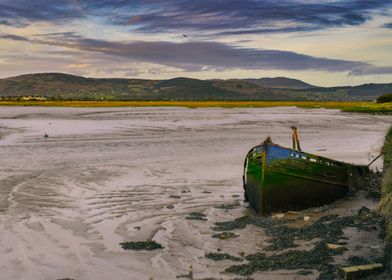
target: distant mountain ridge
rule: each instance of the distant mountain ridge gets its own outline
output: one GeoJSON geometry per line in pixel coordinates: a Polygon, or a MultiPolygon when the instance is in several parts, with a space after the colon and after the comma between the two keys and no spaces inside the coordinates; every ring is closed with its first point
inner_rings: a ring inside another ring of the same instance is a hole
{"type": "Polygon", "coordinates": [[[296,79],[292,79],[284,77],[252,79],[233,79],[223,80],[217,79],[203,80],[181,77],[164,80],[133,79],[117,78],[90,78],[60,73],[38,73],[0,79],[0,98],[7,99],[16,99],[28,96],[36,97],[38,96],[53,100],[349,100],[373,100],[384,94],[392,93],[392,83],[382,84],[367,84],[356,86],[324,87],[315,86],[296,79]]]}
{"type": "Polygon", "coordinates": [[[245,80],[253,83],[261,87],[270,88],[280,88],[299,89],[304,89],[315,88],[318,86],[314,86],[297,79],[293,79],[284,77],[276,77],[274,78],[269,78],[249,79],[245,79],[245,80]]]}

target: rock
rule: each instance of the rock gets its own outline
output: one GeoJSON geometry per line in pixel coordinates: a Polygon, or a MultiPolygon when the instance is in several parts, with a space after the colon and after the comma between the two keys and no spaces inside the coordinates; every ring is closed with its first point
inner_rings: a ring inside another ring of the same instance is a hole
{"type": "Polygon", "coordinates": [[[310,216],[304,216],[304,221],[309,221],[310,220],[310,216]]]}
{"type": "Polygon", "coordinates": [[[372,264],[362,265],[348,267],[344,267],[339,269],[339,275],[341,279],[348,280],[353,280],[361,278],[370,275],[374,273],[379,272],[383,269],[383,265],[380,263],[376,263],[372,264]]]}
{"type": "Polygon", "coordinates": [[[340,279],[349,280],[355,280],[356,276],[357,278],[359,274],[359,270],[357,267],[353,266],[354,267],[344,267],[339,269],[339,273],[340,279]]]}
{"type": "Polygon", "coordinates": [[[328,248],[334,250],[340,248],[341,248],[344,246],[337,244],[328,243],[326,244],[328,248]]]}
{"type": "Polygon", "coordinates": [[[300,215],[301,213],[302,212],[294,211],[289,211],[286,213],[293,215],[300,215]]]}
{"type": "Polygon", "coordinates": [[[274,217],[278,219],[281,219],[285,217],[285,214],[283,213],[279,214],[276,214],[274,217]]]}

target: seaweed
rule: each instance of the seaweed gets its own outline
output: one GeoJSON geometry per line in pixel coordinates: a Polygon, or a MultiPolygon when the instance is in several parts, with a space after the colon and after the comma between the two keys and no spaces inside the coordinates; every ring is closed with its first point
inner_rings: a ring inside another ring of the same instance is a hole
{"type": "MultiPolygon", "coordinates": [[[[344,235],[343,229],[350,227],[365,231],[372,231],[377,229],[381,229],[381,233],[385,232],[385,220],[380,214],[365,207],[361,207],[356,215],[341,217],[337,215],[329,215],[321,217],[313,223],[299,228],[290,227],[286,225],[294,220],[278,220],[270,218],[264,218],[256,216],[247,216],[241,217],[232,221],[221,222],[217,222],[212,230],[219,231],[225,231],[244,228],[250,224],[261,227],[269,238],[268,241],[269,245],[264,249],[268,251],[282,250],[296,247],[295,240],[301,240],[310,241],[316,238],[320,239],[311,251],[292,250],[279,254],[267,255],[264,253],[258,253],[246,256],[247,264],[237,265],[226,268],[225,272],[234,273],[245,276],[250,275],[257,271],[262,271],[283,269],[296,270],[294,269],[311,270],[318,270],[320,273],[318,279],[336,279],[337,275],[337,268],[334,264],[333,256],[341,254],[348,248],[342,247],[330,251],[326,245],[327,243],[344,244],[347,243],[341,240],[347,239],[344,235]]],[[[378,261],[385,263],[391,258],[385,253],[383,259],[378,261]]],[[[354,258],[348,260],[349,264],[355,262],[354,258]]]]}
{"type": "Polygon", "coordinates": [[[320,238],[328,243],[337,243],[344,238],[343,228],[349,227],[353,227],[367,231],[375,230],[379,227],[383,227],[385,223],[385,219],[376,212],[364,207],[362,207],[355,216],[340,217],[337,215],[328,215],[320,218],[313,223],[300,228],[293,228],[286,225],[293,220],[276,220],[269,218],[264,218],[256,216],[252,217],[246,216],[233,220],[235,221],[220,222],[216,223],[213,230],[218,231],[226,231],[243,228],[250,224],[261,227],[270,238],[268,241],[271,244],[265,249],[272,251],[296,247],[293,240],[298,239],[309,241],[315,238],[320,238]]]}
{"type": "Polygon", "coordinates": [[[319,242],[312,250],[308,251],[293,250],[274,255],[267,255],[264,253],[258,253],[246,256],[245,258],[248,262],[247,264],[235,265],[229,267],[225,269],[225,272],[234,273],[245,276],[250,275],[258,271],[262,271],[286,269],[290,270],[305,269],[311,270],[316,269],[321,273],[318,279],[336,279],[336,272],[334,266],[330,263],[334,262],[332,256],[343,253],[343,250],[329,250],[327,247],[325,242],[319,242]]]}
{"type": "Polygon", "coordinates": [[[368,259],[365,258],[360,256],[350,256],[347,261],[349,265],[353,266],[366,264],[369,263],[368,259]]]}
{"type": "Polygon", "coordinates": [[[198,212],[191,212],[193,213],[189,213],[187,217],[185,217],[185,219],[192,220],[194,220],[207,221],[206,216],[205,214],[198,212]]]}
{"type": "Polygon", "coordinates": [[[150,250],[163,249],[164,247],[160,244],[153,240],[149,240],[145,241],[127,242],[118,243],[124,250],[150,250]]]}
{"type": "MultiPolygon", "coordinates": [[[[233,278],[229,280],[254,280],[254,278],[248,278],[250,277],[243,278],[239,278],[235,277],[237,278],[233,278]]],[[[222,278],[217,279],[219,278],[210,277],[206,277],[208,278],[203,278],[199,280],[222,280],[222,278]]]]}
{"type": "Polygon", "coordinates": [[[310,270],[301,270],[296,273],[299,275],[306,275],[304,276],[309,275],[310,275],[314,273],[310,270]]]}
{"type": "Polygon", "coordinates": [[[229,210],[234,209],[240,206],[240,202],[238,200],[232,203],[223,204],[218,206],[216,206],[214,207],[218,209],[222,209],[229,210]]]}
{"type": "Polygon", "coordinates": [[[221,232],[216,234],[215,234],[211,236],[212,238],[227,239],[231,238],[235,238],[239,236],[232,232],[221,232]]]}
{"type": "Polygon", "coordinates": [[[238,257],[233,256],[226,253],[218,253],[208,252],[210,253],[206,253],[205,256],[206,258],[211,259],[215,261],[225,260],[238,261],[243,261],[243,259],[238,257]]]}

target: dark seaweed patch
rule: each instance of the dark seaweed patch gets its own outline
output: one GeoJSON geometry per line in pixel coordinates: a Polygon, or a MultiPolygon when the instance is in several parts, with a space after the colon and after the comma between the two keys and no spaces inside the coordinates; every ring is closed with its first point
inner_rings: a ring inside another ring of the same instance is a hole
{"type": "MultiPolygon", "coordinates": [[[[235,277],[237,278],[233,278],[229,280],[254,280],[254,278],[248,278],[250,277],[243,278],[239,278],[235,277]]],[[[208,278],[203,278],[199,280],[222,280],[222,278],[217,279],[219,278],[210,277],[206,277],[208,278]]]]}
{"type": "Polygon", "coordinates": [[[315,238],[320,238],[328,243],[338,243],[340,240],[345,238],[343,235],[343,228],[349,227],[353,227],[364,230],[369,231],[377,229],[377,227],[384,226],[385,221],[379,214],[364,207],[362,207],[355,216],[339,217],[336,215],[330,215],[322,217],[313,223],[300,228],[292,228],[285,225],[291,221],[289,220],[276,220],[269,218],[264,218],[256,216],[251,217],[247,216],[239,218],[233,221],[216,223],[216,225],[213,229],[217,231],[226,231],[243,228],[250,224],[258,226],[264,229],[265,233],[271,238],[267,241],[271,244],[265,250],[278,250],[295,247],[294,240],[299,239],[309,241],[315,238]]]}
{"type": "MultiPolygon", "coordinates": [[[[365,231],[372,231],[376,229],[381,229],[381,232],[385,232],[385,220],[376,212],[364,207],[362,207],[355,216],[340,217],[337,215],[330,215],[322,217],[313,223],[300,228],[294,228],[286,226],[291,220],[279,220],[255,216],[251,217],[247,216],[230,221],[217,223],[213,229],[217,231],[225,231],[243,228],[250,224],[261,227],[269,238],[269,245],[265,249],[271,251],[281,250],[296,247],[293,240],[301,240],[310,241],[316,238],[320,239],[313,249],[309,251],[292,250],[281,254],[267,255],[263,253],[259,253],[246,256],[247,264],[237,265],[229,267],[224,271],[246,276],[258,271],[286,269],[293,270],[299,269],[306,270],[318,270],[320,274],[318,279],[336,279],[337,275],[337,268],[333,263],[333,256],[341,254],[348,249],[343,247],[332,250],[327,248],[326,243],[344,244],[341,240],[347,239],[344,235],[343,228],[353,227],[365,231]]],[[[389,260],[388,256],[384,256],[384,260],[377,260],[380,262],[385,262],[389,260]]]]}
{"type": "Polygon", "coordinates": [[[212,235],[212,238],[227,239],[231,238],[235,238],[239,236],[232,232],[222,232],[220,233],[219,233],[212,235]]]}
{"type": "Polygon", "coordinates": [[[329,250],[327,247],[325,242],[319,242],[312,250],[308,251],[291,250],[281,254],[271,255],[268,256],[263,253],[259,253],[246,256],[245,258],[248,262],[247,264],[239,265],[234,265],[225,269],[225,272],[234,273],[246,276],[258,271],[262,271],[286,269],[290,270],[305,269],[315,269],[321,272],[319,279],[336,279],[335,269],[332,264],[333,260],[332,255],[340,254],[345,250],[329,250]]]}
{"type": "Polygon", "coordinates": [[[349,265],[355,266],[356,265],[361,265],[369,263],[368,259],[365,258],[360,256],[350,256],[347,261],[349,265]]]}
{"type": "Polygon", "coordinates": [[[223,204],[215,207],[215,208],[228,210],[236,208],[240,206],[240,202],[238,201],[234,201],[236,202],[225,204],[223,204]]]}
{"type": "Polygon", "coordinates": [[[309,270],[301,270],[296,274],[301,275],[309,275],[313,274],[313,272],[309,270]]]}
{"type": "Polygon", "coordinates": [[[125,250],[153,250],[165,248],[160,244],[158,243],[153,240],[149,240],[147,241],[128,242],[125,242],[119,243],[121,247],[125,250]]]}
{"type": "Polygon", "coordinates": [[[205,257],[212,260],[216,261],[227,260],[238,261],[242,261],[243,259],[238,257],[232,256],[226,253],[217,253],[209,252],[211,253],[206,253],[205,257]]]}
{"type": "Polygon", "coordinates": [[[205,214],[198,212],[191,212],[193,213],[189,213],[187,217],[185,217],[185,219],[192,220],[196,220],[207,221],[206,216],[205,214]]]}

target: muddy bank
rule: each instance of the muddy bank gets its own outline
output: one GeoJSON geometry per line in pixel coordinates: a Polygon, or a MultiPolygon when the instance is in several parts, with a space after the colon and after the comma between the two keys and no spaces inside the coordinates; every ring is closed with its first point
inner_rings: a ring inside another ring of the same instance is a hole
{"type": "MultiPolygon", "coordinates": [[[[290,125],[300,126],[301,147],[308,152],[363,165],[379,151],[392,117],[345,114],[336,110],[287,108],[247,109],[121,108],[6,108],[0,111],[0,131],[9,130],[0,141],[0,262],[3,279],[37,279],[48,280],[70,278],[77,280],[102,279],[175,279],[179,275],[187,275],[192,264],[194,279],[316,279],[321,272],[316,269],[304,269],[255,270],[251,275],[245,276],[225,271],[234,265],[247,265],[255,255],[263,263],[262,254],[279,256],[288,251],[312,252],[321,241],[316,237],[310,240],[301,239],[302,228],[326,216],[332,217],[315,224],[332,235],[341,234],[327,225],[356,215],[363,206],[373,210],[376,203],[360,195],[321,209],[314,209],[296,214],[287,214],[285,218],[293,219],[293,227],[279,219],[272,218],[264,220],[261,227],[255,221],[241,228],[215,230],[222,222],[254,220],[254,214],[242,201],[242,169],[244,157],[250,148],[270,135],[275,143],[291,146],[290,125]],[[152,240],[163,247],[155,250],[145,250],[152,240]],[[279,238],[280,234],[276,229],[292,234],[295,238],[279,238]],[[124,250],[119,244],[124,242],[133,248],[142,250],[124,250]],[[310,216],[310,221],[304,221],[303,216],[310,216]]],[[[333,259],[333,265],[368,256],[375,256],[382,251],[383,243],[377,230],[366,230],[348,226],[341,228],[343,240],[324,237],[329,242],[340,243],[349,250],[327,257],[326,261],[333,259]]],[[[306,236],[314,237],[307,229],[306,236]]]]}
{"type": "MultiPolygon", "coordinates": [[[[254,216],[246,216],[230,221],[216,223],[214,230],[219,231],[235,230],[242,229],[249,225],[261,227],[268,238],[265,242],[269,243],[258,253],[245,256],[246,264],[233,265],[226,268],[225,272],[247,276],[259,271],[294,270],[301,270],[301,274],[312,275],[318,279],[338,279],[338,267],[358,264],[381,263],[385,266],[388,261],[387,253],[381,245],[382,241],[385,236],[385,219],[375,211],[362,206],[355,215],[347,216],[336,214],[329,214],[327,209],[319,218],[315,219],[318,215],[312,215],[315,220],[298,226],[298,221],[303,219],[303,215],[300,211],[294,215],[286,214],[286,218],[277,219],[254,216]],[[378,243],[374,248],[380,248],[379,252],[374,252],[370,255],[360,251],[360,246],[351,240],[353,236],[345,234],[348,230],[355,231],[357,235],[371,236],[377,233],[378,243]],[[305,246],[312,249],[305,250],[301,249],[295,250],[294,248],[305,246]],[[343,256],[337,261],[333,258],[338,256],[343,256]],[[349,249],[355,244],[355,250],[349,249]]],[[[223,253],[216,253],[215,260],[229,259],[238,261],[243,259],[223,253]]],[[[211,258],[211,255],[205,256],[211,258]]]]}

